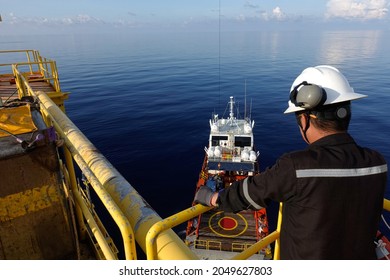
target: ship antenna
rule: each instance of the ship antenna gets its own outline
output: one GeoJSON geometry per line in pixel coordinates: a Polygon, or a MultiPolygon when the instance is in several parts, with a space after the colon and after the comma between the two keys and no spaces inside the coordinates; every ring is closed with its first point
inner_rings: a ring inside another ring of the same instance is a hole
{"type": "Polygon", "coordinates": [[[218,103],[219,107],[221,107],[221,0],[219,0],[219,6],[218,25],[218,74],[219,78],[218,87],[219,88],[218,103]]]}
{"type": "Polygon", "coordinates": [[[250,108],[250,115],[249,119],[251,119],[252,105],[252,99],[251,97],[250,108]]]}
{"type": "Polygon", "coordinates": [[[246,86],[247,88],[246,78],[245,80],[245,88],[244,103],[244,118],[245,120],[247,116],[246,114],[247,110],[247,106],[246,97],[247,91],[246,86]]]}
{"type": "Polygon", "coordinates": [[[230,102],[230,106],[229,117],[232,122],[234,118],[234,103],[233,96],[230,96],[230,100],[229,104],[230,102]]]}

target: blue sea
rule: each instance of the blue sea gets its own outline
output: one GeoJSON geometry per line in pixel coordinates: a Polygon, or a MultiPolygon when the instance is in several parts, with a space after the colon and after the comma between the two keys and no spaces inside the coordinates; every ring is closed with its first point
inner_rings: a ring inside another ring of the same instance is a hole
{"type": "MultiPolygon", "coordinates": [[[[379,150],[390,163],[390,88],[389,69],[390,31],[362,30],[309,32],[294,31],[154,33],[133,33],[111,34],[0,36],[0,49],[38,49],[43,56],[57,61],[62,91],[70,92],[70,98],[65,104],[67,113],[72,120],[157,212],[162,217],[166,217],[190,206],[193,198],[195,186],[204,156],[204,148],[208,142],[209,122],[212,112],[223,114],[230,96],[234,96],[244,113],[245,95],[247,102],[247,111],[255,122],[255,142],[260,154],[261,170],[273,164],[283,153],[304,148],[305,144],[300,135],[294,116],[282,114],[287,107],[290,86],[295,78],[306,67],[324,64],[333,65],[342,71],[356,92],[370,96],[352,103],[353,116],[349,131],[359,144],[379,150]]],[[[390,199],[390,186],[385,195],[390,199]]],[[[271,219],[275,216],[271,207],[271,219]]]]}

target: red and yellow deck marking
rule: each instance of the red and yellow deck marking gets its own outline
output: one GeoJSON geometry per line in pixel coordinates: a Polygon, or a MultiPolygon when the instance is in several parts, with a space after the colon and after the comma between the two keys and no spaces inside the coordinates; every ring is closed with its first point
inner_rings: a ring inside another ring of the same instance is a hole
{"type": "Polygon", "coordinates": [[[238,225],[238,224],[237,220],[231,217],[222,217],[218,222],[218,224],[222,229],[227,230],[234,230],[238,225]]]}
{"type": "Polygon", "coordinates": [[[246,231],[248,227],[248,223],[246,219],[240,214],[229,213],[220,211],[212,215],[209,219],[208,224],[211,231],[215,234],[219,236],[229,238],[233,238],[242,235],[246,231]],[[220,215],[224,212],[223,216],[220,215]]]}

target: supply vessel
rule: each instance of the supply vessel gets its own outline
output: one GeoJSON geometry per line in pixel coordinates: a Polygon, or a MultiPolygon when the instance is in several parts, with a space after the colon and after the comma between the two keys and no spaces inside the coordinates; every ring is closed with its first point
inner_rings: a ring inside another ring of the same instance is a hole
{"type": "MultiPolygon", "coordinates": [[[[227,105],[228,116],[219,118],[218,114],[214,114],[209,122],[210,128],[208,147],[204,147],[205,153],[204,160],[196,187],[196,192],[202,186],[208,186],[214,193],[227,188],[234,182],[259,173],[259,165],[258,160],[259,152],[255,150],[253,129],[255,124],[248,116],[239,117],[239,109],[232,95],[227,105]]],[[[268,222],[266,208],[257,211],[247,210],[236,213],[231,213],[215,210],[208,211],[189,221],[186,232],[186,242],[198,255],[205,259],[224,259],[244,250],[268,235],[268,222]]],[[[262,259],[271,256],[271,248],[267,247],[250,257],[262,259]]]]}

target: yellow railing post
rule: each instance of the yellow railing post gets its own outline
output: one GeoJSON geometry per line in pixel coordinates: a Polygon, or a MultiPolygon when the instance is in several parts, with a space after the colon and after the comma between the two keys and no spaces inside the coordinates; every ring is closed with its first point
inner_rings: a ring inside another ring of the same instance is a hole
{"type": "Polygon", "coordinates": [[[31,63],[30,51],[26,51],[27,61],[29,64],[30,73],[33,73],[32,66],[30,63],[31,63]]]}
{"type": "Polygon", "coordinates": [[[88,208],[87,207],[78,191],[77,191],[73,193],[73,194],[75,198],[78,203],[76,204],[80,205],[85,216],[87,222],[90,226],[91,230],[99,245],[103,253],[105,258],[108,260],[113,260],[117,259],[116,255],[113,253],[103,234],[100,230],[88,208]]]}
{"type": "MultiPolygon", "coordinates": [[[[277,225],[277,229],[276,231],[280,233],[281,232],[282,220],[282,216],[283,203],[280,203],[279,205],[278,218],[277,225]]],[[[280,260],[280,238],[278,237],[275,242],[274,255],[274,260],[280,260]]]]}
{"type": "Polygon", "coordinates": [[[153,260],[157,259],[158,254],[157,253],[157,237],[164,231],[172,228],[199,215],[213,208],[212,207],[208,207],[198,204],[190,208],[184,210],[154,224],[149,230],[146,236],[146,252],[148,260],[153,260]]]}
{"type": "Polygon", "coordinates": [[[23,83],[23,78],[22,76],[17,69],[17,65],[13,65],[12,67],[14,76],[15,78],[16,87],[18,92],[18,97],[26,96],[26,87],[24,81],[23,83]]]}
{"type": "MultiPolygon", "coordinates": [[[[77,178],[76,177],[73,161],[72,156],[68,148],[66,146],[63,148],[64,152],[65,162],[69,175],[70,182],[70,187],[72,191],[72,193],[74,193],[78,192],[77,178]]],[[[86,236],[86,229],[87,231],[84,221],[82,211],[80,207],[81,206],[77,204],[75,205],[76,215],[77,221],[79,225],[79,234],[81,239],[84,240],[86,236]]]]}
{"type": "Polygon", "coordinates": [[[84,161],[81,156],[77,154],[77,151],[74,151],[73,147],[71,147],[72,153],[77,163],[88,180],[93,187],[95,191],[101,199],[102,202],[113,219],[117,225],[121,233],[123,241],[125,254],[125,258],[128,260],[135,260],[137,259],[135,239],[135,235],[131,226],[128,220],[124,214],[119,208],[107,192],[101,185],[97,179],[88,168],[88,165],[84,161]]]}
{"type": "Polygon", "coordinates": [[[231,260],[243,260],[247,259],[258,252],[262,249],[270,244],[279,238],[280,234],[278,231],[274,231],[268,235],[246,249],[240,253],[234,256],[231,260]]]}

